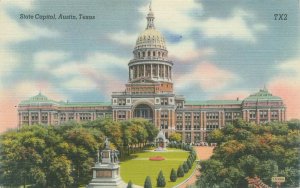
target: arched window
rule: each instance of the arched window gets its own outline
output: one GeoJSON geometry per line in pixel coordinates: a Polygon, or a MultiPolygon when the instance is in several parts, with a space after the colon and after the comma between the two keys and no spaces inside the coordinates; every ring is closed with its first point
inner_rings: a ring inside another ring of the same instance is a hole
{"type": "Polygon", "coordinates": [[[155,51],[153,51],[153,55],[155,58],[155,51]]]}
{"type": "Polygon", "coordinates": [[[151,55],[151,52],[149,50],[148,52],[148,57],[152,56],[151,55]]]}
{"type": "Polygon", "coordinates": [[[145,52],[143,52],[143,57],[145,57],[145,52]]]}
{"type": "Polygon", "coordinates": [[[158,57],[160,57],[160,52],[158,52],[158,57]]]}

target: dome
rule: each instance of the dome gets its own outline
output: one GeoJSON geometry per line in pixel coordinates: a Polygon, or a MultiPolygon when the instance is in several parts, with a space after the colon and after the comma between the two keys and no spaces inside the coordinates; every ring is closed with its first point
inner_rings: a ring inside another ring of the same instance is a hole
{"type": "Polygon", "coordinates": [[[137,39],[135,49],[148,48],[155,48],[166,49],[165,41],[164,38],[160,32],[154,28],[147,28],[146,30],[141,33],[137,39]]]}
{"type": "Polygon", "coordinates": [[[155,17],[151,9],[151,5],[150,4],[149,11],[149,12],[147,16],[147,26],[145,30],[141,33],[137,39],[136,43],[135,50],[143,48],[155,48],[162,49],[166,50],[166,47],[164,38],[161,33],[157,30],[155,29],[154,22],[155,17]]]}

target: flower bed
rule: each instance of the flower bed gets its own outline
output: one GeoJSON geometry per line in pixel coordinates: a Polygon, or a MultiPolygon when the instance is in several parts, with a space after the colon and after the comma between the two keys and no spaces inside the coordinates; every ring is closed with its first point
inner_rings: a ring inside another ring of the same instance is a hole
{"type": "Polygon", "coordinates": [[[154,157],[150,157],[149,160],[154,161],[160,161],[165,160],[165,158],[161,156],[152,156],[154,157]]]}

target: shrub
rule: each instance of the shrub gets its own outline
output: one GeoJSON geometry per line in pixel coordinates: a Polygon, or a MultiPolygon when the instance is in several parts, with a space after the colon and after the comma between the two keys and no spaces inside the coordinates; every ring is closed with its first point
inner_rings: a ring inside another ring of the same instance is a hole
{"type": "Polygon", "coordinates": [[[130,180],[127,185],[127,188],[132,188],[132,184],[131,180],[130,180]]]}
{"type": "Polygon", "coordinates": [[[152,188],[151,178],[148,176],[147,176],[144,183],[144,188],[152,188]]]}
{"type": "Polygon", "coordinates": [[[166,183],[165,178],[163,175],[163,173],[164,172],[160,171],[157,178],[157,187],[165,187],[166,183]]]}
{"type": "Polygon", "coordinates": [[[186,162],[187,164],[189,169],[193,168],[192,167],[192,163],[190,159],[189,158],[186,162]]]}
{"type": "Polygon", "coordinates": [[[186,160],[183,164],[183,167],[184,173],[187,173],[189,170],[186,160]]]}
{"type": "Polygon", "coordinates": [[[184,172],[183,167],[182,165],[179,165],[177,172],[177,177],[183,177],[184,176],[184,172]]]}
{"type": "Polygon", "coordinates": [[[170,174],[170,181],[172,182],[176,182],[177,178],[177,173],[175,169],[174,171],[173,167],[170,174]]]}

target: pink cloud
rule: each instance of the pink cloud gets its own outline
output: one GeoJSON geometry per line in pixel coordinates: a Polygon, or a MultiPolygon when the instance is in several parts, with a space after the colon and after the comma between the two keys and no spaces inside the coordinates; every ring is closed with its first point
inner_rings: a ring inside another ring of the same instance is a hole
{"type": "Polygon", "coordinates": [[[239,81],[239,77],[235,74],[229,71],[216,66],[212,63],[207,62],[203,62],[196,66],[192,72],[189,72],[179,77],[176,81],[177,87],[180,88],[187,86],[185,85],[195,84],[195,83],[199,85],[203,90],[210,91],[217,91],[225,88],[230,85],[239,81]]]}
{"type": "Polygon", "coordinates": [[[0,114],[0,133],[13,128],[17,128],[18,117],[17,116],[17,106],[20,101],[20,99],[19,98],[15,96],[14,92],[8,91],[4,91],[6,92],[1,92],[0,103],[1,107],[0,114]]]}
{"type": "Polygon", "coordinates": [[[268,88],[269,88],[273,95],[279,96],[283,99],[285,104],[287,108],[287,119],[297,118],[300,119],[300,107],[299,109],[300,103],[300,89],[299,82],[296,80],[285,78],[277,78],[279,79],[275,79],[270,83],[268,88]]]}
{"type": "Polygon", "coordinates": [[[30,81],[24,81],[15,85],[15,88],[5,90],[3,88],[0,92],[0,103],[1,107],[0,114],[0,133],[13,128],[17,128],[18,122],[18,116],[17,107],[18,105],[21,101],[38,94],[39,92],[40,91],[50,99],[56,100],[58,101],[62,99],[66,99],[66,96],[55,91],[54,87],[52,85],[45,81],[34,82],[30,81]]]}
{"type": "Polygon", "coordinates": [[[234,90],[236,91],[231,91],[220,94],[215,96],[214,99],[219,100],[235,100],[237,99],[242,100],[249,96],[251,94],[253,94],[251,92],[243,90],[234,90]]]}

